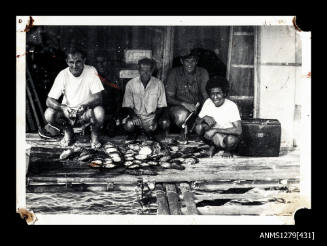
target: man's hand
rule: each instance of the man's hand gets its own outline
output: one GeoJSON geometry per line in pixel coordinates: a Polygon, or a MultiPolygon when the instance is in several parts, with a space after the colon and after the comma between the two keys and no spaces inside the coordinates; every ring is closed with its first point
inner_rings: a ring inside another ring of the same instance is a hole
{"type": "Polygon", "coordinates": [[[140,126],[142,124],[141,119],[136,116],[134,116],[131,120],[134,126],[140,126]]]}
{"type": "Polygon", "coordinates": [[[196,108],[195,105],[188,103],[183,102],[183,103],[180,104],[188,110],[188,111],[193,112],[197,109],[196,108]]]}
{"type": "Polygon", "coordinates": [[[71,115],[73,110],[67,106],[65,105],[61,105],[61,109],[67,119],[71,119],[71,115]]]}
{"type": "Polygon", "coordinates": [[[84,114],[87,109],[87,106],[84,105],[80,105],[77,110],[77,112],[80,116],[81,114],[82,116],[83,112],[84,114]]]}
{"type": "Polygon", "coordinates": [[[204,116],[206,117],[203,117],[204,122],[206,123],[211,127],[215,125],[216,123],[216,122],[213,117],[208,116],[204,116]]]}

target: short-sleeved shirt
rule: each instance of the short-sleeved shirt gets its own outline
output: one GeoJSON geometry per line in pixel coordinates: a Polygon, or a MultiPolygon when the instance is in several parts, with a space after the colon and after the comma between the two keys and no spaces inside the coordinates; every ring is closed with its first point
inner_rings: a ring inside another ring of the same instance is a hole
{"type": "Polygon", "coordinates": [[[82,74],[78,77],[73,76],[69,70],[69,66],[58,74],[50,91],[47,96],[58,100],[62,94],[64,96],[61,104],[65,104],[70,107],[77,107],[82,104],[85,100],[89,99],[91,95],[99,92],[105,89],[104,88],[96,70],[93,66],[85,65],[82,74]]]}
{"type": "Polygon", "coordinates": [[[125,92],[123,100],[122,107],[127,107],[132,108],[137,115],[142,117],[146,117],[154,113],[158,107],[159,108],[166,107],[167,105],[165,91],[162,81],[152,76],[145,89],[143,84],[140,79],[140,76],[135,78],[128,81],[126,85],[125,92]]]}
{"type": "Polygon", "coordinates": [[[195,104],[198,102],[203,103],[203,97],[201,91],[201,85],[206,84],[209,78],[209,75],[206,69],[200,67],[196,67],[194,73],[191,77],[185,73],[183,67],[175,67],[168,73],[167,77],[166,90],[166,94],[169,95],[173,94],[177,100],[184,102],[195,104]]]}
{"type": "Polygon", "coordinates": [[[238,108],[236,104],[230,100],[226,98],[225,99],[224,103],[219,107],[215,106],[215,105],[209,97],[204,103],[200,112],[198,116],[201,118],[205,117],[203,116],[208,116],[213,117],[216,122],[216,124],[212,127],[215,128],[221,128],[225,129],[228,128],[233,127],[232,122],[235,122],[241,120],[238,108]]]}

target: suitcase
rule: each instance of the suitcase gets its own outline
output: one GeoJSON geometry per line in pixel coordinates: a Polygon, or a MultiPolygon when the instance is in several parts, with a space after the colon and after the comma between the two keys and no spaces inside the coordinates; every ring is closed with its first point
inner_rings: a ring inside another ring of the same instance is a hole
{"type": "Polygon", "coordinates": [[[242,120],[242,133],[239,145],[238,146],[237,153],[242,156],[267,157],[274,157],[279,156],[281,137],[281,126],[279,121],[275,119],[260,119],[250,119],[242,120]]]}

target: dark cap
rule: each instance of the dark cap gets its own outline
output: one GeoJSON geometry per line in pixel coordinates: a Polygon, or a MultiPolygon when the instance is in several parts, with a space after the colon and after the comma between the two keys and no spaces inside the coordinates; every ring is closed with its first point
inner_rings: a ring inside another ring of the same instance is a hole
{"type": "Polygon", "coordinates": [[[184,48],[180,50],[179,54],[180,58],[185,59],[192,57],[195,57],[197,59],[199,58],[197,53],[193,52],[194,51],[186,48],[184,48]]]}

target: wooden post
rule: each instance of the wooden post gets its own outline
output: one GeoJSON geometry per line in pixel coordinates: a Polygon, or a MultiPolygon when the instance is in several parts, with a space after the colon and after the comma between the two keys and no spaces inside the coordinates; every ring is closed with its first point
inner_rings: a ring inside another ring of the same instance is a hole
{"type": "Polygon", "coordinates": [[[32,117],[31,116],[32,113],[29,105],[29,100],[26,100],[26,109],[27,125],[27,131],[32,131],[36,130],[36,128],[32,117]]]}
{"type": "Polygon", "coordinates": [[[180,186],[181,192],[182,190],[183,201],[184,201],[187,208],[186,213],[189,215],[199,214],[199,212],[196,207],[196,205],[194,201],[194,197],[190,187],[188,183],[181,183],[180,186]]]}
{"type": "Polygon", "coordinates": [[[32,109],[37,125],[38,129],[42,128],[41,127],[38,117],[35,106],[33,100],[28,84],[26,84],[27,93],[32,109]]]}
{"type": "Polygon", "coordinates": [[[173,215],[179,215],[183,214],[181,212],[180,204],[178,196],[175,185],[173,184],[165,184],[166,192],[169,205],[170,214],[173,215]]]}
{"type": "Polygon", "coordinates": [[[254,37],[255,41],[254,48],[254,110],[253,114],[254,118],[256,118],[260,117],[260,52],[261,45],[260,47],[260,27],[255,27],[254,32],[254,37]]]}
{"type": "Polygon", "coordinates": [[[160,184],[156,184],[155,187],[156,193],[155,191],[158,206],[157,213],[159,215],[168,215],[170,214],[169,207],[166,196],[166,194],[162,185],[160,184]]]}
{"type": "Polygon", "coordinates": [[[163,44],[163,56],[162,69],[161,80],[164,84],[166,79],[168,70],[171,68],[173,59],[173,53],[174,33],[174,27],[167,26],[165,32],[164,31],[163,44]]]}
{"type": "Polygon", "coordinates": [[[228,51],[227,64],[227,68],[226,77],[229,82],[230,77],[231,61],[232,50],[233,42],[233,26],[231,26],[230,29],[229,42],[228,51]]]}
{"type": "Polygon", "coordinates": [[[90,64],[94,64],[95,58],[95,51],[97,39],[97,34],[96,27],[92,26],[91,25],[88,29],[87,34],[87,41],[88,39],[87,46],[88,53],[87,56],[87,62],[90,64]]]}
{"type": "Polygon", "coordinates": [[[32,93],[34,93],[35,99],[36,102],[40,111],[41,116],[43,120],[44,125],[45,124],[47,123],[44,117],[44,112],[39,99],[38,95],[34,86],[34,82],[30,73],[28,67],[26,67],[27,75],[28,75],[27,84],[29,80],[30,84],[30,85],[32,89],[32,93]]]}

